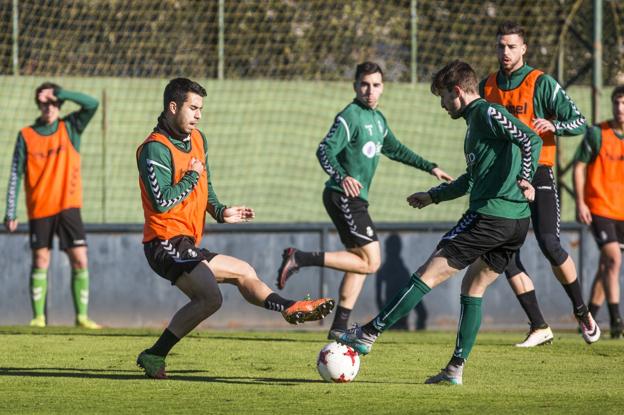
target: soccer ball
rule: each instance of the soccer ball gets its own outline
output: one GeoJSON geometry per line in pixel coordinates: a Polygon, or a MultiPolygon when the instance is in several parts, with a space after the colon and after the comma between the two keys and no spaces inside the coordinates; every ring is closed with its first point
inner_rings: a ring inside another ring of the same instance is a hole
{"type": "Polygon", "coordinates": [[[360,359],[358,353],[353,349],[347,346],[332,342],[323,347],[319,353],[317,360],[317,369],[321,377],[327,382],[344,383],[353,381],[359,371],[360,363],[360,359]]]}

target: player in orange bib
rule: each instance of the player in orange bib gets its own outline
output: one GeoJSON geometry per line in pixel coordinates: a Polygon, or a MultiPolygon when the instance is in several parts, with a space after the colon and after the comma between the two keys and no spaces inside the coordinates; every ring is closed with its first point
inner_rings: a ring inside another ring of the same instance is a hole
{"type": "MultiPolygon", "coordinates": [[[[512,22],[505,22],[499,26],[497,33],[497,52],[500,70],[490,75],[480,83],[480,95],[488,101],[504,105],[511,113],[539,134],[543,141],[537,169],[532,181],[536,193],[534,202],[530,204],[532,225],[540,250],[548,261],[555,276],[561,284],[569,298],[583,338],[588,344],[597,341],[601,332],[584,302],[575,265],[571,257],[562,246],[560,238],[560,212],[559,199],[552,167],[555,162],[556,143],[555,136],[571,136],[583,134],[586,128],[585,119],[574,103],[559,84],[550,76],[527,65],[523,58],[527,50],[524,28],[512,22]]],[[[505,271],[508,281],[530,321],[530,329],[525,340],[515,346],[522,347],[532,347],[552,341],[554,337],[540,310],[533,283],[517,254],[505,271]]]]}
{"type": "Polygon", "coordinates": [[[255,217],[254,210],[245,206],[226,206],[220,203],[213,188],[208,161],[208,143],[204,134],[197,129],[206,92],[202,85],[185,78],[176,78],[169,82],[164,91],[164,109],[154,130],[137,149],[137,162],[140,175],[139,183],[145,220],[143,241],[145,254],[151,268],[160,276],[168,280],[191,300],[175,313],[168,326],[153,346],[139,354],[137,363],[149,378],[166,379],[165,359],[172,347],[199,324],[218,310],[223,300],[218,283],[234,284],[246,300],[251,304],[281,313],[287,322],[295,324],[324,318],[334,308],[334,300],[326,298],[298,301],[288,300],[275,293],[257,276],[255,271],[248,263],[233,257],[208,251],[200,246],[207,212],[220,223],[237,223],[250,221],[255,217]]]}
{"type": "Polygon", "coordinates": [[[624,247],[624,85],[615,88],[611,95],[613,118],[594,126],[588,130],[575,155],[574,174],[574,181],[576,193],[577,217],[580,222],[591,226],[592,232],[600,250],[600,258],[593,285],[589,305],[590,310],[595,316],[606,297],[610,321],[610,333],[612,338],[619,338],[623,336],[624,326],[619,310],[620,291],[619,276],[622,257],[621,251],[624,247]]]}
{"type": "Polygon", "coordinates": [[[97,110],[98,101],[87,95],[66,90],[55,84],[47,82],[36,88],[35,101],[41,114],[34,124],[20,130],[16,142],[7,192],[7,203],[4,223],[9,233],[17,230],[17,201],[20,184],[23,174],[29,223],[30,245],[32,250],[31,295],[33,318],[30,325],[36,327],[46,327],[45,305],[47,290],[47,271],[50,260],[50,251],[54,235],[58,235],[60,249],[66,252],[69,258],[72,271],[72,290],[76,315],[76,325],[85,328],[96,329],[101,327],[88,317],[89,280],[86,237],[81,217],[82,195],[80,148],[81,135],[97,110]],[[79,105],[80,109],[60,119],[60,108],[67,99],[79,105]]]}

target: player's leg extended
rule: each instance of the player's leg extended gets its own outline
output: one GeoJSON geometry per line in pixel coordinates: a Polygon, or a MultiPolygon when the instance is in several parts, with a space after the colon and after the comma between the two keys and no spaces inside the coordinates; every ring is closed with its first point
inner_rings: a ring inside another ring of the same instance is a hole
{"type": "Polygon", "coordinates": [[[66,249],[72,271],[72,292],[76,317],[76,325],[80,327],[92,329],[98,329],[102,327],[88,318],[89,286],[89,280],[87,246],[78,246],[66,249]]]}
{"type": "Polygon", "coordinates": [[[550,343],[554,337],[551,329],[547,323],[546,323],[538,303],[532,280],[528,276],[520,260],[520,256],[518,251],[513,257],[505,271],[506,277],[520,304],[529,319],[530,329],[524,341],[515,345],[518,347],[534,347],[543,344],[550,343]]]}
{"type": "Polygon", "coordinates": [[[619,242],[615,241],[601,245],[599,268],[600,278],[602,281],[607,301],[610,320],[611,334],[611,338],[619,338],[622,334],[622,322],[619,310],[620,289],[619,282],[619,273],[621,265],[621,254],[619,242]]]}
{"type": "Polygon", "coordinates": [[[332,252],[304,252],[291,247],[284,250],[281,263],[277,277],[277,285],[279,289],[283,289],[289,277],[302,267],[311,266],[321,266],[356,274],[370,274],[376,272],[380,264],[380,249],[377,234],[372,220],[368,212],[368,203],[358,198],[350,198],[341,193],[325,189],[323,196],[323,202],[326,210],[337,230],[341,241],[348,250],[332,252]]]}
{"type": "Polygon", "coordinates": [[[167,328],[152,347],[141,352],[137,359],[137,364],[144,369],[146,376],[157,379],[166,379],[165,366],[165,358],[178,341],[189,333],[200,323],[219,309],[222,303],[222,296],[214,275],[208,266],[208,262],[204,260],[197,264],[191,271],[182,273],[175,281],[175,285],[191,300],[177,311],[171,320],[167,328]]]}
{"type": "MultiPolygon", "coordinates": [[[[336,341],[347,328],[349,318],[365,282],[366,274],[372,274],[378,270],[380,262],[380,246],[378,240],[360,247],[350,248],[348,252],[344,252],[352,257],[357,256],[359,261],[364,264],[363,271],[368,271],[365,273],[349,271],[345,272],[340,288],[339,295],[339,301],[335,317],[329,332],[328,338],[336,341]]],[[[326,259],[333,260],[334,254],[340,253],[326,253],[326,259]]],[[[345,260],[346,256],[340,255],[334,255],[341,258],[341,260],[345,260]]]]}
{"type": "Polygon", "coordinates": [[[31,304],[33,312],[33,318],[29,324],[34,327],[46,327],[46,316],[47,276],[47,272],[50,260],[50,252],[49,248],[38,248],[32,250],[32,266],[30,278],[30,286],[31,304]]]}
{"type": "Polygon", "coordinates": [[[361,354],[369,353],[373,344],[380,334],[410,312],[432,288],[443,282],[460,270],[450,265],[447,259],[436,252],[429,259],[418,271],[413,274],[408,285],[401,290],[391,301],[386,304],[381,312],[372,320],[361,328],[357,327],[348,331],[340,337],[339,341],[352,347],[361,354]]]}
{"type": "Polygon", "coordinates": [[[444,369],[438,374],[427,379],[424,383],[431,384],[448,383],[456,385],[463,383],[462,377],[464,365],[476,341],[481,322],[481,312],[482,298],[488,286],[495,280],[499,273],[493,269],[481,259],[477,259],[468,269],[463,279],[460,300],[461,307],[455,347],[452,358],[444,369]]]}
{"type": "Polygon", "coordinates": [[[322,319],[333,310],[335,302],[330,299],[322,299],[295,301],[284,298],[273,292],[263,281],[259,279],[253,267],[244,261],[227,255],[219,255],[210,261],[210,269],[214,272],[217,282],[236,285],[245,300],[254,305],[280,312],[288,322],[293,324],[322,319]]]}

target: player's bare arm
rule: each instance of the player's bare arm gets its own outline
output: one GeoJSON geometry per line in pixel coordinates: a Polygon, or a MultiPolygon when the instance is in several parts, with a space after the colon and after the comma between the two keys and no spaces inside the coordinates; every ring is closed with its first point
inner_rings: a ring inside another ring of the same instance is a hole
{"type": "Polygon", "coordinates": [[[592,215],[589,208],[585,202],[585,197],[584,193],[586,180],[587,167],[587,163],[576,161],[573,168],[573,178],[575,190],[576,210],[577,220],[581,223],[588,225],[592,224],[592,215]]]}

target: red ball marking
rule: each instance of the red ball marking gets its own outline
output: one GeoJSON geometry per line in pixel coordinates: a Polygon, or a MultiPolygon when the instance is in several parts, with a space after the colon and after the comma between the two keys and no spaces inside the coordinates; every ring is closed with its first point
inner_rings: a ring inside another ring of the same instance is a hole
{"type": "Polygon", "coordinates": [[[342,373],[339,378],[332,378],[332,381],[336,383],[347,383],[350,381],[348,380],[347,380],[344,373],[342,373]]]}
{"type": "Polygon", "coordinates": [[[355,357],[359,355],[358,354],[354,349],[348,347],[347,350],[348,351],[344,353],[344,355],[350,357],[352,362],[352,366],[355,366],[355,357]]]}

